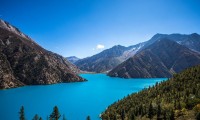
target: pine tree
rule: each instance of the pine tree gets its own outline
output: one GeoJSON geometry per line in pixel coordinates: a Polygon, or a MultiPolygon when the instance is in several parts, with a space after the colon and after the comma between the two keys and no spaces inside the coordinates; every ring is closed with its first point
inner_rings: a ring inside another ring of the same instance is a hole
{"type": "Polygon", "coordinates": [[[160,120],[161,112],[161,108],[160,104],[158,104],[157,113],[157,120],[160,120]]]}
{"type": "Polygon", "coordinates": [[[178,110],[181,110],[181,105],[179,100],[178,105],[178,110]]]}
{"type": "Polygon", "coordinates": [[[200,112],[198,112],[196,116],[196,120],[200,120],[200,112]]]}
{"type": "Polygon", "coordinates": [[[91,116],[87,116],[86,120],[91,120],[90,117],[91,116]]]}
{"type": "Polygon", "coordinates": [[[121,115],[121,119],[124,120],[125,120],[125,112],[126,111],[122,110],[121,115]]]}
{"type": "Polygon", "coordinates": [[[19,111],[20,116],[20,120],[25,120],[25,117],[24,108],[23,105],[20,109],[20,113],[19,111]]]}
{"type": "Polygon", "coordinates": [[[187,109],[189,109],[190,108],[189,103],[188,96],[185,101],[186,106],[184,107],[187,109]]]}
{"type": "Polygon", "coordinates": [[[63,120],[67,120],[64,114],[63,115],[63,120]]]}
{"type": "Polygon", "coordinates": [[[137,106],[134,113],[135,113],[135,116],[138,116],[138,111],[137,106]]]}
{"type": "Polygon", "coordinates": [[[36,114],[33,118],[32,120],[39,120],[39,116],[36,114]]]}
{"type": "Polygon", "coordinates": [[[117,120],[117,116],[115,114],[113,120],[117,120]]]}
{"type": "Polygon", "coordinates": [[[142,115],[143,111],[143,106],[141,104],[139,107],[139,115],[142,115]]]}
{"type": "Polygon", "coordinates": [[[166,115],[166,111],[164,111],[163,114],[163,120],[167,120],[166,115]]]}
{"type": "Polygon", "coordinates": [[[131,116],[131,120],[135,120],[135,115],[133,113],[131,116]]]}
{"type": "Polygon", "coordinates": [[[150,103],[149,108],[148,114],[148,118],[151,119],[153,118],[153,108],[152,103],[150,103]]]}
{"type": "Polygon", "coordinates": [[[170,115],[170,120],[175,120],[174,115],[174,111],[172,109],[170,115]]]}
{"type": "Polygon", "coordinates": [[[174,103],[174,109],[176,109],[176,100],[174,103]]]}
{"type": "Polygon", "coordinates": [[[51,115],[50,116],[50,120],[52,119],[53,120],[60,120],[58,119],[62,116],[60,114],[57,106],[56,105],[53,109],[53,111],[51,115]]]}

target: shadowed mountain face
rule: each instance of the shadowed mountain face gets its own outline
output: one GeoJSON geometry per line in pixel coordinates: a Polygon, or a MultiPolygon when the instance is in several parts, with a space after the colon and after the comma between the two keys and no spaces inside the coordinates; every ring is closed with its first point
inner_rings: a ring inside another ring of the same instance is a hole
{"type": "Polygon", "coordinates": [[[113,47],[109,49],[105,50],[100,53],[93,56],[89,57],[79,60],[73,64],[77,65],[81,70],[92,72],[98,72],[96,73],[102,72],[106,72],[112,69],[127,59],[132,56],[140,49],[143,44],[138,44],[133,46],[127,47],[126,47],[119,45],[113,47]]]}
{"type": "Polygon", "coordinates": [[[126,61],[121,64],[108,73],[109,76],[117,77],[130,78],[139,78],[166,77],[170,77],[175,73],[177,73],[181,71],[186,68],[196,65],[200,64],[200,54],[197,53],[182,45],[181,45],[174,41],[167,39],[160,39],[155,42],[142,50],[139,52],[134,56],[130,58],[126,61]]]}
{"type": "Polygon", "coordinates": [[[84,79],[76,75],[79,71],[79,69],[66,60],[61,56],[59,55],[46,50],[41,47],[27,36],[25,35],[16,28],[12,26],[6,22],[2,20],[0,20],[0,89],[8,88],[17,87],[25,85],[48,84],[58,83],[63,82],[67,82],[84,81],[84,79]]]}

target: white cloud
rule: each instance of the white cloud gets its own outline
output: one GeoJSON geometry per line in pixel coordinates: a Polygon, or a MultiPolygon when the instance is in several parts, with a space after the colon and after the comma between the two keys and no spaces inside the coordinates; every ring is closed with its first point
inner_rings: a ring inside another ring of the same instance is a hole
{"type": "Polygon", "coordinates": [[[99,43],[96,47],[97,50],[102,49],[106,48],[105,47],[104,45],[100,44],[99,43]]]}

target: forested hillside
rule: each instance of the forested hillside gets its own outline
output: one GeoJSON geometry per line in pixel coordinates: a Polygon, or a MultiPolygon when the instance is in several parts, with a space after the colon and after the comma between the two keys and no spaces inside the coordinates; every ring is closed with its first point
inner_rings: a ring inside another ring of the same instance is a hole
{"type": "Polygon", "coordinates": [[[140,92],[136,93],[134,93],[115,103],[108,107],[106,111],[102,113],[102,116],[101,116],[103,120],[146,120],[150,119],[165,120],[175,120],[173,119],[182,120],[193,120],[197,119],[199,120],[200,114],[200,66],[196,66],[185,70],[179,74],[175,74],[171,79],[158,83],[154,86],[149,88],[146,88],[140,92]]]}

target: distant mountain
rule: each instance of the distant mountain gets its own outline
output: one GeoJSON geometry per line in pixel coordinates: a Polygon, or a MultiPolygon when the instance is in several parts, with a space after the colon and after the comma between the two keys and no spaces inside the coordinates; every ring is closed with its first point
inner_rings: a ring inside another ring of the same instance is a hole
{"type": "Polygon", "coordinates": [[[191,67],[200,64],[200,54],[174,41],[164,38],[160,38],[162,39],[158,40],[151,44],[147,47],[142,50],[135,55],[116,67],[107,74],[110,76],[116,77],[131,78],[143,78],[166,77],[170,77],[175,73],[177,73],[189,67],[191,67]]]}
{"type": "Polygon", "coordinates": [[[69,62],[73,63],[73,64],[79,60],[81,59],[79,58],[78,58],[75,56],[69,56],[71,57],[66,57],[66,58],[69,62]]]}
{"type": "Polygon", "coordinates": [[[180,73],[176,74],[170,79],[157,84],[149,88],[146,88],[141,91],[137,93],[134,93],[123,98],[123,99],[116,102],[109,106],[101,115],[102,120],[109,120],[107,119],[116,120],[149,120],[149,118],[152,120],[198,120],[200,113],[199,107],[200,99],[200,65],[193,67],[185,70],[180,73]],[[198,119],[197,117],[198,114],[198,119]]]}
{"type": "Polygon", "coordinates": [[[77,75],[76,74],[80,71],[77,67],[73,65],[60,55],[48,51],[41,47],[30,38],[26,35],[21,32],[17,28],[2,20],[0,20],[0,89],[16,87],[27,85],[52,84],[54,83],[67,82],[83,81],[85,80],[77,75]]]}
{"type": "Polygon", "coordinates": [[[132,46],[128,47],[120,46],[122,45],[117,45],[109,49],[105,50],[100,53],[93,56],[78,60],[78,61],[73,64],[77,65],[81,70],[92,72],[98,72],[96,73],[102,72],[106,72],[112,69],[127,59],[131,56],[132,56],[141,48],[143,44],[139,44],[132,46]]]}

